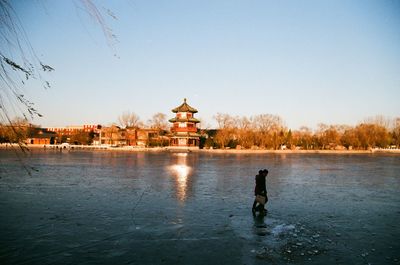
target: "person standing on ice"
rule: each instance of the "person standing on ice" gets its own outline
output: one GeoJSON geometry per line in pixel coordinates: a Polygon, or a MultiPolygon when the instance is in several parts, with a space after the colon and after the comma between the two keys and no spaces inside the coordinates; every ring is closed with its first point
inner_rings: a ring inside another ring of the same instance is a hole
{"type": "Polygon", "coordinates": [[[269,170],[265,169],[258,172],[260,173],[256,175],[255,180],[256,183],[254,192],[256,197],[253,203],[252,210],[253,215],[255,215],[257,211],[259,211],[261,216],[266,214],[266,209],[264,209],[264,206],[268,200],[266,186],[266,176],[268,175],[268,171],[269,170]]]}

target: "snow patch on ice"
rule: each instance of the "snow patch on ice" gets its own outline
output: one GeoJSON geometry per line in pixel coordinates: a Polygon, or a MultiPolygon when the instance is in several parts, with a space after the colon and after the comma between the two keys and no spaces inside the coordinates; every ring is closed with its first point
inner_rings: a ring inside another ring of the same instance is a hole
{"type": "Polygon", "coordinates": [[[294,230],[295,228],[295,226],[293,225],[280,224],[276,226],[272,229],[271,233],[275,236],[278,236],[283,233],[285,233],[291,230],[294,230]]]}

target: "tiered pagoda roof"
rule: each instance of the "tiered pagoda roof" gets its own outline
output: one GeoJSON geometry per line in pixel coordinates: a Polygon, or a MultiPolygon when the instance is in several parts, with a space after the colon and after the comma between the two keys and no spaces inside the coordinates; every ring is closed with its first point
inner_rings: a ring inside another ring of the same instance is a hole
{"type": "Polygon", "coordinates": [[[172,108],[172,112],[176,113],[179,112],[187,112],[196,113],[198,112],[197,109],[196,109],[192,107],[186,103],[186,98],[184,98],[184,103],[183,103],[179,106],[173,109],[172,108]]]}
{"type": "Polygon", "coordinates": [[[198,123],[201,121],[197,119],[192,117],[190,118],[181,118],[175,117],[170,119],[169,118],[169,122],[189,122],[198,123]]]}

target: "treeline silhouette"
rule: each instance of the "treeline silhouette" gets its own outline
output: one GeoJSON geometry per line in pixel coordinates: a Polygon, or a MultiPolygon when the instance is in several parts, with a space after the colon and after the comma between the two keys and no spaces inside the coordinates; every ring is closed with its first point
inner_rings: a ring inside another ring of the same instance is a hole
{"type": "Polygon", "coordinates": [[[225,148],[248,149],[287,149],[322,150],[326,149],[333,150],[366,150],[372,148],[399,148],[400,144],[400,117],[392,120],[379,116],[369,119],[355,126],[343,125],[333,125],[319,124],[317,130],[312,130],[307,127],[302,127],[298,130],[292,130],[287,128],[284,124],[283,120],[277,115],[265,114],[248,117],[244,116],[234,116],[219,113],[215,117],[218,124],[218,130],[209,130],[206,135],[202,140],[202,145],[206,148],[225,148]]]}
{"type": "MultiPolygon", "coordinates": [[[[367,150],[373,148],[400,148],[400,118],[390,119],[379,116],[368,119],[354,126],[344,125],[333,125],[319,124],[317,129],[313,130],[307,127],[302,127],[296,131],[286,127],[282,118],[276,115],[264,114],[249,117],[243,116],[235,116],[219,113],[213,117],[217,122],[218,129],[200,129],[200,148],[261,149],[277,150],[281,149],[302,150],[367,150]]],[[[35,129],[39,127],[28,123],[26,120],[19,118],[14,121],[12,126],[0,124],[0,143],[19,143],[23,142],[32,135],[35,129]]],[[[78,131],[67,136],[65,135],[59,136],[60,142],[71,142],[77,144],[92,144],[94,136],[93,132],[82,132],[78,131]]],[[[156,124],[154,121],[148,123],[149,127],[163,131],[162,135],[168,136],[166,116],[157,114],[156,124]]],[[[137,127],[143,127],[143,123],[138,123],[137,127]]],[[[107,126],[102,129],[107,131],[107,126]]]]}

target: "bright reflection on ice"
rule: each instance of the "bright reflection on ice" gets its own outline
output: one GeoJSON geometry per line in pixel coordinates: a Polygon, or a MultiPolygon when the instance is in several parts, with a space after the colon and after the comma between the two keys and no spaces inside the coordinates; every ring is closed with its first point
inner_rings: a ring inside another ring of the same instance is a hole
{"type": "Polygon", "coordinates": [[[175,172],[177,176],[177,181],[180,183],[186,181],[186,179],[189,173],[190,169],[188,166],[184,165],[174,165],[171,167],[174,172],[175,170],[175,172]]]}
{"type": "Polygon", "coordinates": [[[188,178],[191,172],[191,167],[187,165],[187,160],[186,162],[187,154],[188,153],[179,153],[175,155],[179,158],[177,159],[177,163],[169,167],[170,172],[171,171],[175,178],[176,186],[176,190],[178,199],[183,202],[186,198],[187,196],[187,192],[188,178]]]}

